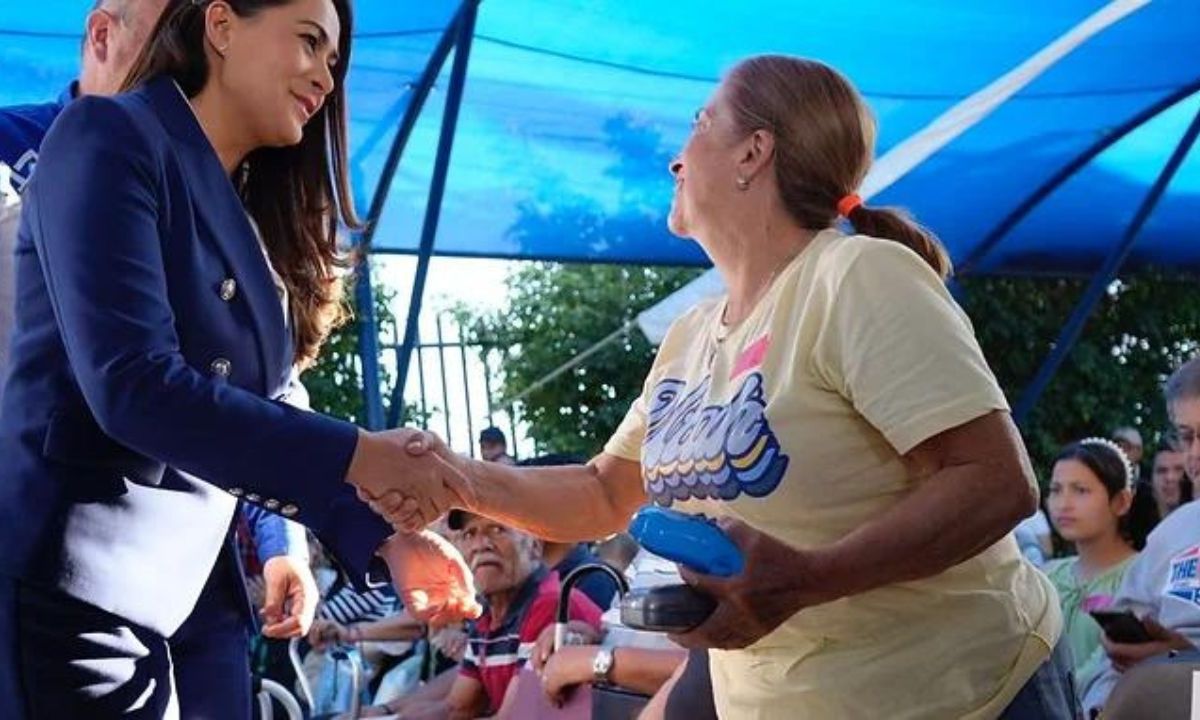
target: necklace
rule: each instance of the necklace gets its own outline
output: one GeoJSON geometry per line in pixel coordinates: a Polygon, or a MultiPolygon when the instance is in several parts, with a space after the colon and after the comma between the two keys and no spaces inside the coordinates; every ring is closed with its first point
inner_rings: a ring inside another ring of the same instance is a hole
{"type": "MultiPolygon", "coordinates": [[[[763,282],[759,284],[752,296],[753,300],[750,304],[751,312],[767,293],[779,273],[795,259],[795,255],[786,258],[775,266],[763,282]]],[[[728,315],[729,301],[727,296],[723,304],[713,337],[718,344],[722,343],[728,336],[734,326],[725,322],[728,315]]],[[[744,317],[740,318],[737,324],[741,324],[748,318],[750,313],[747,313],[744,317]]]]}
{"type": "MultiPolygon", "coordinates": [[[[713,329],[709,334],[709,339],[706,366],[711,369],[714,363],[717,352],[731,333],[735,326],[725,323],[728,311],[728,296],[722,305],[721,311],[713,329]]],[[[753,310],[769,290],[779,273],[797,257],[798,253],[779,262],[764,281],[760,283],[753,296],[754,300],[749,307],[753,310]]],[[[738,326],[748,318],[748,314],[739,320],[738,326]]]]}

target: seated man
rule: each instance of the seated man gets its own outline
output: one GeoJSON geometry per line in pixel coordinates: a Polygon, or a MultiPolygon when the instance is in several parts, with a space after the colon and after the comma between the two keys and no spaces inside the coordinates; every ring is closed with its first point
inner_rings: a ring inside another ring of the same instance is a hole
{"type": "MultiPolygon", "coordinates": [[[[590,549],[586,543],[561,543],[542,540],[542,562],[557,574],[561,581],[579,566],[601,562],[597,554],[590,549]]],[[[607,609],[612,605],[617,592],[616,584],[604,573],[592,573],[579,580],[575,586],[598,606],[602,609],[607,609]]],[[[587,459],[581,456],[562,453],[551,453],[523,460],[515,464],[527,467],[542,467],[586,464],[587,459]]]]}
{"type": "Polygon", "coordinates": [[[1131,644],[1116,643],[1106,636],[1102,640],[1104,647],[1096,652],[1107,653],[1100,663],[1101,669],[1083,691],[1083,706],[1089,714],[1103,707],[1110,693],[1124,672],[1146,660],[1163,658],[1195,649],[1200,640],[1200,577],[1198,570],[1200,554],[1200,503],[1190,503],[1177,509],[1152,532],[1143,551],[1131,564],[1113,600],[1112,609],[1134,611],[1142,620],[1154,641],[1145,643],[1131,644]]]}
{"type": "MultiPolygon", "coordinates": [[[[1142,551],[1129,567],[1112,603],[1112,609],[1131,610],[1141,619],[1152,641],[1143,643],[1116,643],[1106,636],[1102,640],[1107,657],[1102,660],[1100,671],[1082,692],[1084,709],[1089,714],[1102,708],[1123,672],[1149,659],[1168,659],[1182,652],[1194,651],[1200,643],[1200,503],[1192,502],[1181,506],[1162,521],[1149,536],[1142,551]]],[[[1200,360],[1198,356],[1185,363],[1171,375],[1164,387],[1167,408],[1179,449],[1184,455],[1186,474],[1193,480],[1200,475],[1200,443],[1196,440],[1200,429],[1200,360]]]]}
{"type": "MultiPolygon", "coordinates": [[[[482,716],[508,717],[508,704],[516,697],[514,680],[525,665],[541,632],[554,623],[560,588],[558,576],[543,565],[540,540],[485,517],[455,510],[450,517],[450,527],[457,530],[457,543],[473,573],[476,587],[484,599],[485,614],[469,625],[466,654],[453,680],[433,681],[416,694],[363,713],[368,717],[398,712],[403,718],[474,718],[482,716]]],[[[599,631],[601,610],[581,592],[573,589],[569,601],[569,617],[599,631]]]]}

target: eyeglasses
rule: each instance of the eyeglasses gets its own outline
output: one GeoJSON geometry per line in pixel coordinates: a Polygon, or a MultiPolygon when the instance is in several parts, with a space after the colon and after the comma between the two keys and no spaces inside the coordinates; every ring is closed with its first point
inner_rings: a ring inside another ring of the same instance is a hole
{"type": "Polygon", "coordinates": [[[1181,450],[1185,450],[1191,447],[1195,441],[1197,436],[1197,429],[1188,426],[1178,425],[1171,429],[1169,433],[1169,440],[1181,450]]]}

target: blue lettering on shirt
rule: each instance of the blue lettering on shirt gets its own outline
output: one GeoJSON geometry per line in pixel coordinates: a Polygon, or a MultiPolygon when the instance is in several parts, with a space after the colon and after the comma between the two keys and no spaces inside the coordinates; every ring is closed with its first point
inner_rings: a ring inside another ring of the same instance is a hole
{"type": "Polygon", "coordinates": [[[777,488],[788,466],[789,458],[784,454],[765,414],[766,401],[763,375],[756,371],[745,376],[738,390],[727,404],[705,405],[711,378],[705,378],[690,392],[684,382],[668,378],[659,382],[650,394],[647,434],[643,447],[642,464],[648,494],[657,504],[665,506],[692,498],[734,499],[743,493],[752,497],[765,497],[777,488]]]}
{"type": "Polygon", "coordinates": [[[1200,561],[1200,546],[1195,546],[1176,555],[1170,562],[1166,594],[1196,604],[1200,604],[1200,579],[1197,575],[1198,565],[1200,561]]]}

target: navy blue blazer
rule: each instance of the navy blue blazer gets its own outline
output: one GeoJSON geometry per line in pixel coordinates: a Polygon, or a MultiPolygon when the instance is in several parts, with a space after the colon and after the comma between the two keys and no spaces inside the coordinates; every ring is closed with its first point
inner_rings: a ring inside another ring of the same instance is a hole
{"type": "Polygon", "coordinates": [[[37,171],[26,190],[16,252],[16,318],[0,422],[0,573],[48,585],[169,637],[189,614],[215,562],[239,497],[296,520],[313,530],[357,582],[364,581],[371,558],[391,529],[359,501],[344,476],[357,441],[356,426],[274,401],[287,387],[294,349],[266,262],[239,198],[184,97],[171,79],[159,79],[121,97],[82,97],[63,112],[44,140],[37,171]]]}

